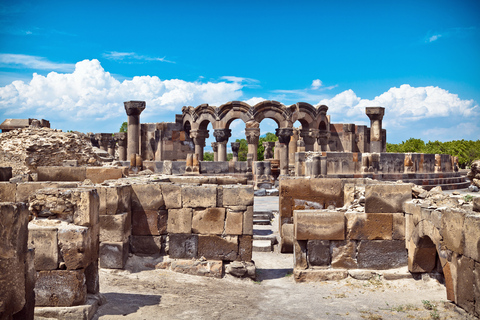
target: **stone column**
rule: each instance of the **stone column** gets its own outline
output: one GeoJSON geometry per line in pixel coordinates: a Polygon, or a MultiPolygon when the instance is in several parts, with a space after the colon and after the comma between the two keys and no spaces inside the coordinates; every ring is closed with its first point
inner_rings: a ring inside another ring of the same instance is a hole
{"type": "Polygon", "coordinates": [[[226,146],[228,142],[228,139],[231,135],[231,130],[229,129],[215,129],[214,132],[214,137],[216,138],[218,145],[218,161],[227,161],[227,155],[226,146]]]}
{"type": "Polygon", "coordinates": [[[344,151],[345,152],[355,152],[355,125],[353,124],[343,124],[343,128],[342,143],[344,151]]]}
{"type": "Polygon", "coordinates": [[[214,160],[212,161],[218,161],[218,143],[216,142],[212,142],[211,144],[214,155],[214,160]]]}
{"type": "Polygon", "coordinates": [[[193,140],[195,148],[195,154],[198,154],[198,159],[203,162],[203,149],[205,146],[205,139],[209,137],[208,130],[204,129],[199,129],[197,130],[190,130],[190,136],[193,140]]]}
{"type": "Polygon", "coordinates": [[[299,152],[295,153],[295,176],[304,176],[305,174],[305,152],[299,152]]]}
{"type": "Polygon", "coordinates": [[[289,154],[289,165],[295,165],[295,153],[298,152],[297,147],[297,142],[299,139],[299,130],[295,128],[293,130],[293,135],[292,135],[288,146],[289,154]]]}
{"type": "Polygon", "coordinates": [[[98,141],[99,147],[101,150],[108,151],[108,146],[110,139],[112,135],[108,133],[98,133],[96,134],[95,135],[95,139],[98,141]]]}
{"type": "Polygon", "coordinates": [[[317,138],[317,142],[319,147],[319,150],[317,151],[324,152],[328,151],[328,144],[330,136],[330,132],[323,131],[319,131],[318,134],[317,138]]]}
{"type": "Polygon", "coordinates": [[[369,118],[371,122],[370,129],[370,152],[378,153],[382,152],[383,147],[382,136],[382,121],[384,114],[385,108],[381,107],[366,107],[366,114],[369,118]]]}
{"type": "Polygon", "coordinates": [[[122,161],[126,161],[127,159],[126,146],[127,148],[127,133],[125,132],[119,132],[114,134],[115,140],[117,141],[118,145],[119,160],[122,161]]]}
{"type": "Polygon", "coordinates": [[[319,130],[317,129],[305,129],[300,131],[300,136],[302,137],[305,144],[305,151],[314,151],[314,146],[317,139],[319,130]]]}
{"type": "Polygon", "coordinates": [[[264,148],[264,160],[271,159],[275,158],[274,157],[273,152],[273,147],[275,146],[275,142],[267,141],[266,141],[262,143],[262,144],[264,148]]]}
{"type": "Polygon", "coordinates": [[[238,153],[240,145],[240,142],[232,142],[231,145],[233,156],[233,162],[237,162],[238,160],[238,153]]]}
{"type": "Polygon", "coordinates": [[[280,174],[283,175],[288,175],[289,158],[288,149],[288,145],[290,141],[290,139],[293,134],[293,128],[278,128],[280,129],[276,129],[276,134],[279,139],[278,142],[279,142],[280,156],[280,174]]]}
{"type": "Polygon", "coordinates": [[[245,131],[246,139],[248,143],[248,153],[251,153],[253,156],[253,161],[257,161],[258,159],[257,152],[260,133],[260,129],[258,128],[246,128],[245,131]]]}
{"type": "Polygon", "coordinates": [[[115,158],[115,153],[116,141],[114,137],[112,135],[108,143],[108,152],[111,156],[115,158]]]}
{"type": "Polygon", "coordinates": [[[123,103],[128,117],[128,140],[127,144],[128,148],[127,154],[127,158],[130,159],[132,154],[139,154],[140,122],[140,116],[141,112],[145,109],[146,105],[145,101],[129,101],[123,103]]]}

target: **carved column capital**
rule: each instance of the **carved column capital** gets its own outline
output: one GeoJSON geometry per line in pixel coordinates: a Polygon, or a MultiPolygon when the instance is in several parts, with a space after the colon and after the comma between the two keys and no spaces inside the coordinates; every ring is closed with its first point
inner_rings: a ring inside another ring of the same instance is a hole
{"type": "Polygon", "coordinates": [[[290,139],[293,134],[293,128],[279,128],[277,129],[276,130],[276,135],[279,139],[278,141],[283,144],[288,144],[290,141],[290,139]]]}
{"type": "Polygon", "coordinates": [[[213,134],[216,139],[216,140],[218,143],[222,143],[227,142],[229,137],[231,137],[231,129],[215,129],[213,134]]]}
{"type": "Polygon", "coordinates": [[[145,101],[128,101],[123,103],[127,114],[129,116],[136,116],[140,115],[143,110],[145,109],[146,105],[145,101]]]}
{"type": "Polygon", "coordinates": [[[125,132],[117,132],[119,133],[114,133],[114,137],[117,142],[119,146],[126,147],[127,143],[127,133],[125,132]]]}
{"type": "Polygon", "coordinates": [[[258,143],[260,135],[260,130],[261,129],[252,127],[253,128],[246,128],[245,131],[246,139],[248,143],[249,144],[253,144],[258,145],[258,143]]]}
{"type": "Polygon", "coordinates": [[[366,107],[366,114],[369,118],[371,121],[376,120],[382,120],[384,115],[385,109],[384,107],[366,107]]]}
{"type": "Polygon", "coordinates": [[[207,130],[203,130],[199,129],[197,130],[190,130],[190,138],[192,138],[195,145],[198,145],[204,147],[205,145],[205,139],[209,137],[208,131],[207,130]]]}

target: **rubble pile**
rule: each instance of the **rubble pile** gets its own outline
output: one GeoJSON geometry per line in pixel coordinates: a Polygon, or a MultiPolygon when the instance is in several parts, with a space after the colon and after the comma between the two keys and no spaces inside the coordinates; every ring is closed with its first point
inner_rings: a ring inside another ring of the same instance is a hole
{"type": "Polygon", "coordinates": [[[467,177],[472,183],[472,185],[477,186],[475,187],[480,188],[480,160],[476,160],[472,163],[470,171],[468,172],[467,177]]]}
{"type": "Polygon", "coordinates": [[[77,132],[63,132],[59,130],[47,128],[34,128],[30,127],[16,130],[0,134],[0,166],[12,167],[13,175],[18,175],[34,173],[39,166],[61,166],[64,160],[77,160],[80,166],[88,165],[93,166],[101,165],[99,157],[93,150],[90,138],[84,134],[77,132]]]}

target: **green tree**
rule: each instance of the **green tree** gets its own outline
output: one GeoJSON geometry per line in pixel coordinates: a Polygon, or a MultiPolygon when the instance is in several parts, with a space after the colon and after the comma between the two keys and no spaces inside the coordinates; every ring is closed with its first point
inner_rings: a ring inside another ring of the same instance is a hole
{"type": "Polygon", "coordinates": [[[248,144],[246,139],[236,139],[235,143],[236,142],[239,142],[240,144],[239,150],[238,153],[238,161],[246,161],[247,159],[248,148],[248,144]]]}
{"type": "Polygon", "coordinates": [[[119,132],[127,132],[128,128],[128,124],[127,122],[123,122],[120,128],[119,132]]]}
{"type": "Polygon", "coordinates": [[[204,152],[203,157],[203,161],[213,161],[214,159],[214,154],[211,152],[204,152]]]}
{"type": "MultiPolygon", "coordinates": [[[[263,142],[274,142],[278,141],[278,137],[275,134],[271,133],[266,133],[266,135],[262,137],[260,137],[258,144],[257,153],[257,157],[258,161],[263,161],[264,159],[264,153],[265,149],[263,146],[263,142]]],[[[274,147],[272,150],[274,151],[274,147]]]]}

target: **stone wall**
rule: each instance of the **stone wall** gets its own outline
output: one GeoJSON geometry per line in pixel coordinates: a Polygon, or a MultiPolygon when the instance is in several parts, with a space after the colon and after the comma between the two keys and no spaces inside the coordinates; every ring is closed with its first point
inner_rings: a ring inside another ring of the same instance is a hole
{"type": "MultiPolygon", "coordinates": [[[[247,173],[247,162],[243,161],[232,162],[224,161],[199,161],[199,173],[208,175],[217,174],[243,174],[247,173]]],[[[170,175],[181,175],[185,174],[186,165],[186,161],[171,161],[168,160],[164,161],[144,161],[143,164],[145,168],[150,170],[156,173],[170,175]]]]}

